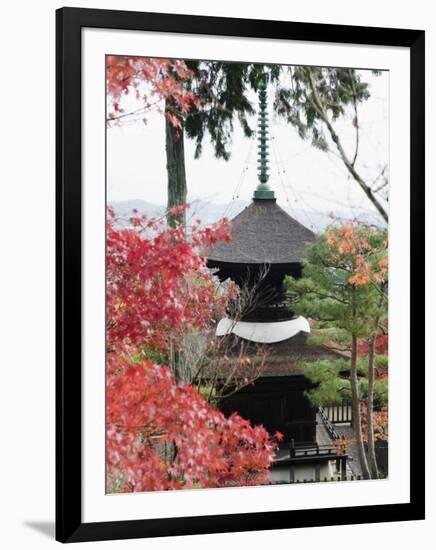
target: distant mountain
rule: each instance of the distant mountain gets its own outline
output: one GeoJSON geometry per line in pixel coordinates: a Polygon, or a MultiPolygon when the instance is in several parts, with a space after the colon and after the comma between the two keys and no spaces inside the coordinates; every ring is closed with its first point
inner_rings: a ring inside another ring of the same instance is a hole
{"type": "MultiPolygon", "coordinates": [[[[200,219],[203,225],[208,225],[224,217],[232,219],[250,203],[240,200],[235,200],[227,204],[206,202],[201,200],[193,200],[187,213],[187,220],[192,222],[196,219],[200,219]]],[[[109,204],[114,210],[122,225],[129,225],[129,218],[133,216],[133,210],[137,210],[140,214],[144,214],[151,217],[164,215],[166,208],[164,205],[159,205],[138,199],[110,202],[109,204]]],[[[310,210],[305,210],[287,207],[286,205],[282,205],[283,209],[303,225],[316,232],[322,231],[333,221],[329,212],[325,212],[310,210]]],[[[359,215],[359,222],[380,226],[380,220],[377,213],[367,213],[359,215]]],[[[341,220],[346,220],[350,218],[349,212],[343,211],[335,211],[335,218],[341,220]]]]}
{"type": "Polygon", "coordinates": [[[157,205],[138,199],[131,199],[133,200],[119,201],[113,201],[108,203],[114,210],[118,218],[123,219],[127,219],[133,216],[135,210],[142,214],[146,214],[147,216],[151,216],[162,215],[165,211],[165,207],[161,205],[157,205]]]}
{"type": "MultiPolygon", "coordinates": [[[[240,212],[248,203],[244,201],[236,200],[228,204],[212,203],[199,200],[194,200],[189,203],[190,207],[187,212],[188,223],[191,220],[200,219],[203,225],[208,225],[224,217],[232,218],[240,212]]],[[[140,214],[144,214],[148,216],[162,216],[167,208],[163,205],[159,205],[138,199],[132,200],[108,202],[113,209],[121,222],[128,224],[129,218],[133,216],[133,211],[137,210],[140,214]]]]}

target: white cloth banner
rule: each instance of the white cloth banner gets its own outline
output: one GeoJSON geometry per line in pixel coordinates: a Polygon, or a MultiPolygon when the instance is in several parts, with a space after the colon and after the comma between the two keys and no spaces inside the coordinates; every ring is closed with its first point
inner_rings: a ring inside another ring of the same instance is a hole
{"type": "Polygon", "coordinates": [[[248,322],[240,321],[236,322],[228,318],[224,318],[219,321],[216,331],[216,336],[223,336],[227,334],[233,333],[240,337],[253,342],[262,343],[274,343],[283,341],[292,337],[301,332],[310,333],[310,326],[308,321],[304,317],[300,316],[295,319],[286,321],[270,322],[248,322]]]}

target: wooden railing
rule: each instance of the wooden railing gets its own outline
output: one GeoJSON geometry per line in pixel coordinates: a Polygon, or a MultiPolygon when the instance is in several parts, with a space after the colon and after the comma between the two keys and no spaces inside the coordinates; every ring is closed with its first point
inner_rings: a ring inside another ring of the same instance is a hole
{"type": "Polygon", "coordinates": [[[317,479],[316,476],[314,478],[302,479],[304,480],[297,479],[288,483],[293,483],[297,484],[302,483],[327,482],[331,482],[350,481],[362,480],[364,478],[360,475],[356,475],[350,474],[352,475],[344,476],[340,475],[329,477],[325,477],[317,479]]]}
{"type": "Polygon", "coordinates": [[[352,424],[352,412],[351,403],[349,400],[345,400],[340,404],[329,405],[322,407],[322,409],[329,420],[331,424],[337,424],[341,423],[346,424],[352,424]]]}
{"type": "Polygon", "coordinates": [[[302,464],[313,464],[315,473],[314,481],[321,481],[321,465],[327,461],[336,460],[336,469],[341,480],[347,480],[347,461],[349,457],[346,453],[345,443],[342,445],[342,439],[338,437],[337,441],[332,441],[332,444],[322,445],[317,444],[299,445],[295,445],[293,438],[288,444],[279,446],[283,454],[284,450],[288,451],[275,461],[273,466],[282,467],[289,467],[290,483],[295,483],[295,467],[302,464]]]}
{"type": "Polygon", "coordinates": [[[339,440],[341,438],[340,437],[330,419],[325,409],[326,408],[319,407],[318,410],[318,414],[321,419],[324,426],[330,437],[333,441],[339,440]]]}

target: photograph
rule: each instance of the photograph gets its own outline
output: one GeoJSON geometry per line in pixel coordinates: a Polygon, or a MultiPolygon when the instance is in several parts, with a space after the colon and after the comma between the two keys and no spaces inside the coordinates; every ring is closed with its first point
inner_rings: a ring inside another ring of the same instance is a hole
{"type": "Polygon", "coordinates": [[[388,306],[390,71],[376,67],[290,65],[203,59],[181,59],[105,54],[106,218],[105,416],[106,494],[312,483],[358,483],[388,479],[389,417],[388,306]]]}
{"type": "Polygon", "coordinates": [[[72,7],[53,0],[43,3],[9,3],[4,14],[4,78],[12,80],[21,61],[26,59],[23,83],[5,85],[2,174],[4,179],[2,299],[3,370],[2,549],[49,550],[60,544],[105,542],[105,549],[214,550],[349,546],[354,550],[410,550],[419,541],[435,538],[432,422],[436,412],[432,389],[432,314],[431,237],[436,221],[431,202],[431,147],[427,133],[436,127],[436,109],[425,109],[432,99],[429,54],[436,53],[430,4],[349,3],[269,1],[201,3],[195,0],[76,2],[72,7]]]}

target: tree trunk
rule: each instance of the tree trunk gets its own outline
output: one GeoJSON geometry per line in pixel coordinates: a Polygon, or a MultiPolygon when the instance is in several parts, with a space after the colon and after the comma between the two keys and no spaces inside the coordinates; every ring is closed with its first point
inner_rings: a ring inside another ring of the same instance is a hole
{"type": "Polygon", "coordinates": [[[180,351],[176,348],[173,337],[171,337],[170,342],[169,356],[170,366],[172,372],[176,381],[179,382],[191,382],[187,378],[183,368],[181,360],[180,351]]]}
{"type": "Polygon", "coordinates": [[[374,431],[373,424],[374,387],[375,352],[376,335],[374,334],[371,338],[369,343],[368,364],[368,384],[367,407],[367,428],[368,450],[368,460],[372,479],[378,479],[379,475],[375,451],[374,431]]]}
{"type": "MultiPolygon", "coordinates": [[[[187,194],[186,174],[185,169],[184,138],[183,123],[180,119],[180,127],[175,126],[165,117],[166,150],[167,168],[167,219],[170,226],[174,227],[179,223],[186,226],[186,214],[184,210],[176,215],[169,212],[173,207],[186,204],[187,194]]],[[[177,381],[186,381],[182,371],[180,352],[176,350],[173,341],[171,344],[170,358],[172,369],[174,376],[177,381]]],[[[165,113],[169,112],[175,117],[175,110],[174,105],[168,98],[165,103],[165,113]]]]}
{"type": "MultiPolygon", "coordinates": [[[[184,142],[184,134],[182,120],[181,127],[175,127],[165,116],[166,147],[167,169],[167,188],[168,192],[167,209],[169,210],[175,206],[186,204],[187,193],[187,189],[185,167],[184,142]]],[[[185,225],[186,219],[185,211],[175,215],[168,214],[168,221],[171,226],[175,226],[179,222],[185,225]]],[[[174,110],[170,100],[166,100],[165,107],[165,112],[171,112],[174,116],[174,110]]]]}
{"type": "Polygon", "coordinates": [[[371,478],[366,456],[365,451],[362,430],[360,408],[357,371],[357,339],[355,335],[352,335],[351,369],[350,377],[352,404],[353,426],[359,461],[364,479],[369,479],[371,478]]]}

